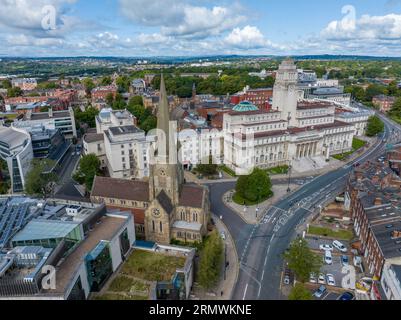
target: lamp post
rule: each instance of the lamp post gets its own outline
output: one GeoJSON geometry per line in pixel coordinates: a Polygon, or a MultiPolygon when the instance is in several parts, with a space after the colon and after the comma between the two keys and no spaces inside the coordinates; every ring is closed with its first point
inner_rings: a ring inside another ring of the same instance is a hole
{"type": "Polygon", "coordinates": [[[291,191],[290,185],[291,183],[291,179],[292,167],[292,163],[290,162],[288,169],[289,176],[288,179],[288,184],[287,193],[290,193],[291,191]]]}

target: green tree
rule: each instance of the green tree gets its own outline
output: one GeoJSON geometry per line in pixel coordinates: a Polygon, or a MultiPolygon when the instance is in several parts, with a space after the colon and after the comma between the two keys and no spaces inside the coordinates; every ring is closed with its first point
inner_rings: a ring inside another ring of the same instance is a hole
{"type": "Polygon", "coordinates": [[[107,86],[111,85],[113,81],[112,80],[110,76],[104,76],[106,77],[102,77],[102,79],[100,81],[100,85],[103,86],[107,86]]]}
{"type": "Polygon", "coordinates": [[[114,102],[114,97],[113,93],[109,93],[107,94],[105,99],[107,104],[110,106],[112,106],[114,102]]]}
{"type": "Polygon", "coordinates": [[[205,242],[200,254],[200,262],[198,276],[198,281],[201,286],[206,289],[210,289],[214,287],[218,282],[222,268],[223,256],[224,245],[222,240],[220,236],[216,230],[213,231],[205,242]]]}
{"type": "Polygon", "coordinates": [[[1,84],[2,88],[7,89],[11,88],[12,86],[12,84],[10,80],[6,79],[4,80],[3,80],[1,84]]]}
{"type": "Polygon", "coordinates": [[[78,182],[85,185],[88,192],[92,189],[93,183],[95,176],[100,174],[100,161],[95,154],[84,155],[80,160],[79,164],[79,168],[77,171],[74,176],[74,179],[78,182]]]}
{"type": "Polygon", "coordinates": [[[127,106],[125,101],[124,100],[123,96],[119,93],[117,93],[115,97],[114,101],[112,105],[112,109],[115,110],[121,110],[126,108],[127,106]]]}
{"type": "Polygon", "coordinates": [[[17,97],[22,96],[23,92],[21,88],[17,87],[13,87],[15,88],[8,88],[7,91],[7,96],[11,98],[13,97],[17,97]]]}
{"type": "Polygon", "coordinates": [[[381,119],[377,116],[371,116],[368,120],[366,132],[366,134],[368,137],[372,137],[377,135],[378,134],[383,132],[385,127],[385,126],[381,119]]]}
{"type": "Polygon", "coordinates": [[[247,176],[240,176],[237,182],[236,187],[236,191],[238,196],[245,200],[249,201],[253,203],[260,202],[265,200],[273,195],[272,189],[272,184],[269,176],[267,172],[256,167],[251,174],[247,176]]]}
{"type": "Polygon", "coordinates": [[[132,97],[129,101],[129,105],[132,106],[139,105],[143,106],[144,105],[143,102],[143,97],[141,96],[136,96],[132,97]]]}
{"type": "Polygon", "coordinates": [[[295,273],[297,281],[304,283],[309,279],[311,273],[318,274],[322,265],[322,260],[320,256],[316,254],[311,251],[306,240],[299,238],[294,240],[291,244],[289,248],[284,255],[284,259],[288,262],[288,267],[295,273]]]}
{"type": "Polygon", "coordinates": [[[196,171],[201,174],[205,176],[212,176],[216,174],[217,174],[218,165],[214,164],[213,163],[213,158],[211,155],[209,158],[209,163],[207,164],[198,164],[196,168],[196,171]]]}
{"type": "Polygon", "coordinates": [[[374,84],[372,84],[368,86],[365,92],[365,101],[371,102],[374,96],[375,96],[386,93],[385,92],[385,87],[380,85],[374,84]]]}
{"type": "Polygon", "coordinates": [[[312,300],[312,295],[310,291],[301,283],[297,283],[292,289],[289,295],[288,299],[291,300],[295,301],[312,300]]]}
{"type": "Polygon", "coordinates": [[[151,130],[156,128],[157,126],[157,118],[153,115],[151,115],[147,117],[145,121],[141,121],[140,126],[139,124],[140,129],[145,130],[143,131],[148,132],[151,130]]]}
{"type": "Polygon", "coordinates": [[[84,85],[85,89],[87,95],[90,95],[92,90],[95,88],[95,85],[92,79],[90,78],[86,78],[82,80],[82,84],[84,85]]]}
{"type": "Polygon", "coordinates": [[[116,80],[116,85],[118,86],[119,92],[127,92],[129,91],[130,83],[130,78],[125,75],[121,76],[119,76],[116,80]]]}
{"type": "Polygon", "coordinates": [[[84,112],[79,109],[79,108],[75,110],[75,117],[77,121],[77,124],[80,125],[86,124],[91,128],[97,127],[96,126],[96,122],[95,117],[99,114],[99,110],[91,106],[88,106],[84,112]]]}
{"type": "Polygon", "coordinates": [[[30,195],[41,196],[44,198],[48,198],[54,191],[54,189],[59,180],[58,175],[53,172],[48,172],[55,167],[55,161],[48,159],[33,159],[31,163],[31,167],[26,177],[25,189],[26,193],[30,195]]]}
{"type": "Polygon", "coordinates": [[[388,115],[394,119],[401,119],[401,98],[397,98],[388,114],[390,114],[388,115]]]}

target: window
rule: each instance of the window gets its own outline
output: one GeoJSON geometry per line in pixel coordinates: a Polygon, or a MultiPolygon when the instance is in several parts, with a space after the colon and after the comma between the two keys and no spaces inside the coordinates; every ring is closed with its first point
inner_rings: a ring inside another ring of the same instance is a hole
{"type": "Polygon", "coordinates": [[[152,221],[152,227],[153,233],[155,230],[155,223],[156,222],[152,221]]]}
{"type": "Polygon", "coordinates": [[[162,234],[163,230],[163,225],[161,221],[160,223],[160,231],[162,234]]]}

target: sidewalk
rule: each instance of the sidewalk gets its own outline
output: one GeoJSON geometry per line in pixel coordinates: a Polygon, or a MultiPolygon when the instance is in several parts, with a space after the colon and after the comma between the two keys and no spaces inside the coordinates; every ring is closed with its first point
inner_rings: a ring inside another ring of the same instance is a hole
{"type": "MultiPolygon", "coordinates": [[[[265,212],[279,200],[288,194],[287,190],[289,185],[273,185],[272,189],[274,193],[273,197],[258,205],[252,206],[247,206],[239,205],[232,201],[232,197],[235,192],[234,190],[230,191],[223,196],[223,200],[224,204],[235,212],[248,224],[256,224],[260,222],[263,218],[265,212]]],[[[292,184],[290,185],[291,193],[297,190],[302,186],[298,185],[292,184]]]]}
{"type": "Polygon", "coordinates": [[[212,217],[215,222],[218,233],[224,232],[226,237],[225,244],[225,258],[223,258],[222,268],[221,273],[221,278],[218,285],[212,290],[207,291],[194,284],[193,291],[191,297],[192,300],[231,300],[234,288],[236,284],[239,272],[239,261],[234,241],[229,231],[223,222],[216,216],[212,214],[212,217]],[[225,265],[225,260],[228,264],[226,271],[224,271],[225,265]]]}

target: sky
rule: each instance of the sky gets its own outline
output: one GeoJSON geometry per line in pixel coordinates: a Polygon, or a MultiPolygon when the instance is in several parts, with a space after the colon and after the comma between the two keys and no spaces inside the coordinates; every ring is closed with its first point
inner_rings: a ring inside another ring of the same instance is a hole
{"type": "Polygon", "coordinates": [[[0,56],[28,56],[32,57],[75,56],[191,56],[225,54],[262,55],[345,54],[381,56],[401,56],[401,0],[198,0],[0,0],[0,56]]]}

